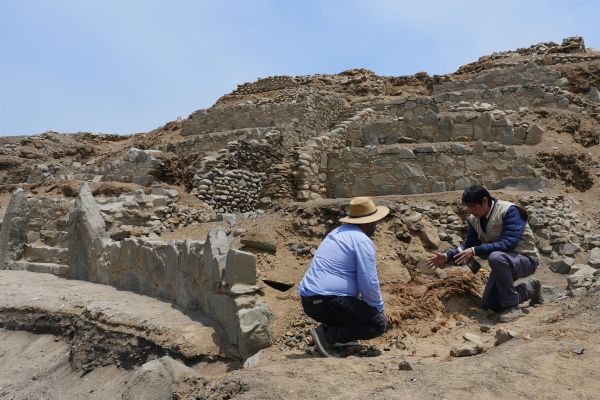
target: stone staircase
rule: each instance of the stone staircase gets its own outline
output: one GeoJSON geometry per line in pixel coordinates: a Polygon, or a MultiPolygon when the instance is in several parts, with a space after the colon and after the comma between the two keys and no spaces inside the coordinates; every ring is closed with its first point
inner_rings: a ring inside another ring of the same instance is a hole
{"type": "Polygon", "coordinates": [[[68,211],[69,203],[58,200],[54,200],[47,198],[30,199],[29,203],[30,209],[30,218],[28,226],[27,241],[22,258],[13,264],[13,269],[24,270],[35,272],[48,273],[59,276],[66,276],[68,272],[68,242],[67,237],[68,211]]]}

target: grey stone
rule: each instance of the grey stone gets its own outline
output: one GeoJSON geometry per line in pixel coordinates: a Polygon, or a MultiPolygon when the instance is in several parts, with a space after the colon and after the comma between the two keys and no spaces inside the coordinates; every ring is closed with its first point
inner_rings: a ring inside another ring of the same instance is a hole
{"type": "Polygon", "coordinates": [[[419,164],[411,163],[404,162],[399,164],[393,168],[393,172],[394,176],[401,178],[421,177],[425,176],[419,164]]]}
{"type": "Polygon", "coordinates": [[[570,273],[573,277],[573,275],[578,276],[593,276],[597,270],[597,269],[594,268],[586,264],[575,264],[571,266],[570,273]]]}
{"type": "Polygon", "coordinates": [[[453,190],[463,190],[474,184],[478,183],[476,179],[472,177],[461,177],[455,181],[453,186],[453,190]]]}
{"type": "Polygon", "coordinates": [[[417,157],[411,149],[404,148],[400,148],[397,154],[398,154],[398,159],[414,159],[417,157]]]}
{"type": "Polygon", "coordinates": [[[510,177],[494,182],[491,186],[493,190],[501,189],[506,189],[526,191],[534,191],[547,188],[552,187],[552,182],[546,178],[534,177],[510,177]]]}
{"type": "Polygon", "coordinates": [[[398,368],[401,371],[413,371],[412,365],[408,362],[404,360],[400,362],[398,368]]]}
{"type": "Polygon", "coordinates": [[[449,354],[454,357],[464,357],[476,355],[481,353],[485,349],[480,345],[472,343],[464,343],[464,344],[453,346],[449,354]]]}
{"type": "Polygon", "coordinates": [[[204,242],[203,263],[204,267],[201,272],[202,274],[201,278],[202,284],[208,290],[214,290],[214,286],[222,280],[222,274],[225,268],[227,255],[229,251],[229,243],[226,232],[221,229],[213,229],[208,232],[206,241],[204,242]]]}
{"type": "MultiPolygon", "coordinates": [[[[69,267],[69,277],[74,279],[89,280],[90,276],[93,272],[95,261],[99,259],[103,249],[103,241],[108,239],[108,235],[105,228],[105,224],[98,206],[86,181],[80,185],[79,193],[72,209],[69,213],[68,228],[69,267]]],[[[102,281],[98,283],[109,283],[102,281]]]]}
{"type": "Polygon", "coordinates": [[[453,128],[453,124],[452,119],[448,116],[442,116],[439,121],[438,126],[438,130],[434,140],[437,142],[445,142],[449,141],[453,128]]]}
{"type": "Polygon", "coordinates": [[[431,110],[427,110],[427,111],[423,117],[423,123],[427,124],[429,125],[435,123],[438,119],[438,115],[437,117],[436,113],[431,110]]]}
{"type": "Polygon", "coordinates": [[[231,287],[235,284],[241,283],[242,284],[252,285],[256,284],[256,257],[254,254],[234,249],[229,249],[226,261],[224,279],[228,286],[231,287]]]}
{"type": "Polygon", "coordinates": [[[241,355],[245,359],[253,355],[261,349],[269,347],[273,340],[272,323],[274,316],[266,303],[258,303],[255,307],[248,309],[242,309],[238,311],[240,329],[238,341],[238,347],[241,355]]]}
{"type": "Polygon", "coordinates": [[[456,155],[465,155],[467,154],[467,150],[463,144],[457,143],[453,143],[451,146],[451,152],[456,155]]]}
{"type": "Polygon", "coordinates": [[[405,195],[418,194],[422,193],[422,189],[417,185],[416,184],[411,182],[407,182],[400,187],[400,194],[405,195]]]}
{"type": "Polygon", "coordinates": [[[260,351],[249,357],[244,361],[243,368],[245,369],[257,366],[260,360],[261,355],[262,351],[260,351]]]}
{"type": "Polygon", "coordinates": [[[516,331],[505,328],[501,328],[496,331],[495,336],[496,340],[495,345],[497,346],[504,343],[508,341],[519,337],[519,335],[516,331]]]}
{"type": "Polygon", "coordinates": [[[477,344],[481,345],[482,343],[481,337],[480,337],[477,335],[470,333],[466,333],[462,335],[464,339],[475,344],[477,344]]]}
{"type": "Polygon", "coordinates": [[[597,88],[595,87],[591,87],[589,93],[588,93],[590,101],[590,102],[595,103],[600,103],[600,94],[597,88]]]}
{"type": "Polygon", "coordinates": [[[588,253],[587,264],[594,268],[599,269],[600,269],[600,247],[595,247],[597,248],[594,248],[588,253]]]}
{"type": "Polygon", "coordinates": [[[564,274],[568,274],[570,271],[571,267],[574,263],[575,261],[574,259],[569,257],[565,257],[565,258],[559,260],[551,261],[549,267],[551,271],[558,273],[564,274]]]}
{"type": "Polygon", "coordinates": [[[27,241],[27,228],[29,221],[29,210],[26,192],[19,188],[12,193],[8,206],[5,212],[0,231],[0,270],[10,268],[11,264],[22,257],[27,241]]]}
{"type": "Polygon", "coordinates": [[[580,246],[576,244],[572,243],[563,243],[565,244],[560,244],[559,247],[558,251],[559,253],[564,255],[571,256],[575,254],[577,252],[581,250],[580,246]]]}
{"type": "Polygon", "coordinates": [[[217,221],[226,221],[229,225],[230,226],[234,226],[236,223],[236,218],[237,218],[236,214],[232,213],[220,213],[216,215],[217,219],[217,221]]]}
{"type": "Polygon", "coordinates": [[[475,121],[473,128],[473,138],[476,140],[483,140],[487,141],[491,139],[491,129],[493,120],[493,116],[491,112],[483,112],[475,121]]]}
{"type": "Polygon", "coordinates": [[[437,181],[432,184],[432,192],[436,193],[439,192],[444,192],[446,191],[446,187],[444,182],[437,182],[437,181]]]}
{"type": "Polygon", "coordinates": [[[134,374],[127,384],[122,395],[122,400],[161,400],[172,399],[175,391],[175,386],[176,382],[187,377],[191,377],[195,376],[194,371],[190,368],[179,362],[167,356],[165,356],[159,359],[150,361],[141,366],[134,374]]]}
{"type": "Polygon", "coordinates": [[[527,135],[525,140],[525,144],[528,145],[532,145],[539,144],[541,141],[544,131],[539,125],[535,124],[529,128],[527,132],[527,135]]]}

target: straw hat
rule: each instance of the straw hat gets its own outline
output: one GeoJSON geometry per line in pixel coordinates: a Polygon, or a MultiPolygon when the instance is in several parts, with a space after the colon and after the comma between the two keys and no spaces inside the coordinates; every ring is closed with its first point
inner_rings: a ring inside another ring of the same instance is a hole
{"type": "Polygon", "coordinates": [[[381,220],[383,218],[389,213],[389,208],[384,206],[376,206],[370,197],[355,197],[350,202],[348,213],[348,216],[340,219],[340,222],[354,224],[365,224],[381,220]]]}

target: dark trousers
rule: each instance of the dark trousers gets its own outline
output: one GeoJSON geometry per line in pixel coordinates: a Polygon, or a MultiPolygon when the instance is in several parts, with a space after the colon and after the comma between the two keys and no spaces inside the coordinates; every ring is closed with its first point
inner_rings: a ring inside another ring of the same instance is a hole
{"type": "Polygon", "coordinates": [[[357,340],[371,339],[381,335],[387,330],[387,320],[383,313],[378,312],[376,308],[370,306],[366,303],[354,297],[346,296],[312,296],[310,297],[302,297],[302,305],[305,312],[308,316],[325,325],[325,332],[330,343],[345,343],[357,340]]]}
{"type": "Polygon", "coordinates": [[[530,258],[521,254],[496,251],[490,254],[488,260],[491,270],[491,272],[482,297],[481,305],[483,309],[490,309],[497,311],[507,308],[515,307],[519,304],[532,298],[533,293],[533,287],[527,282],[522,283],[515,287],[513,281],[532,275],[536,270],[537,266],[537,262],[530,258]]]}

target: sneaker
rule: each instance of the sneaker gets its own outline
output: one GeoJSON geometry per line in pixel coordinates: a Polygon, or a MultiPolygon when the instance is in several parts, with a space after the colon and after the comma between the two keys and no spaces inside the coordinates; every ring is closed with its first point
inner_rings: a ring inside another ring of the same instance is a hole
{"type": "Polygon", "coordinates": [[[503,311],[500,315],[498,319],[499,322],[504,323],[513,321],[519,318],[524,315],[521,309],[517,307],[512,307],[514,308],[509,308],[503,311]]]}
{"type": "Polygon", "coordinates": [[[316,348],[320,355],[324,357],[331,357],[331,354],[329,352],[331,347],[326,337],[324,327],[321,325],[316,328],[311,329],[311,335],[313,339],[316,348]]]}
{"type": "Polygon", "coordinates": [[[544,300],[541,293],[541,284],[538,279],[532,278],[529,280],[529,284],[533,287],[533,294],[531,299],[530,300],[529,305],[532,306],[539,304],[543,304],[544,300]]]}

